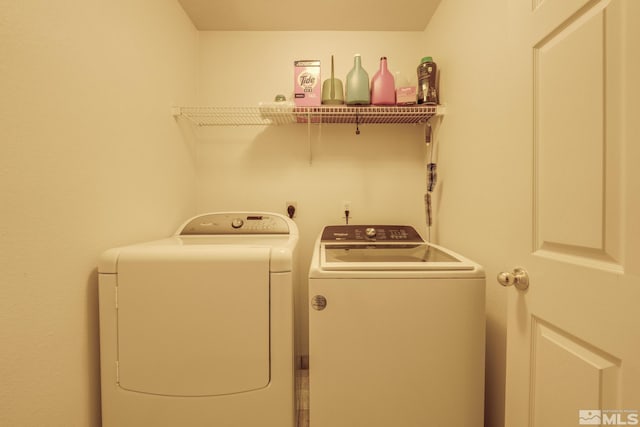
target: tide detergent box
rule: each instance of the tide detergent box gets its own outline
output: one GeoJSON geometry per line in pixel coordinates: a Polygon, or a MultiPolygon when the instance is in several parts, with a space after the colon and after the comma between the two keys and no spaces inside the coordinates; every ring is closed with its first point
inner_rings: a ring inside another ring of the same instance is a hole
{"type": "Polygon", "coordinates": [[[294,62],[294,101],[296,106],[321,106],[320,60],[298,60],[294,62]]]}

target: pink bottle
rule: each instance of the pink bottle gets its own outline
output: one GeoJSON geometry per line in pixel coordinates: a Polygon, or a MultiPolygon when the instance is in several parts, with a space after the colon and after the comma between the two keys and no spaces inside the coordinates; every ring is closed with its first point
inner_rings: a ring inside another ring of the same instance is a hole
{"type": "Polygon", "coordinates": [[[380,62],[380,68],[373,77],[371,83],[371,104],[376,105],[395,105],[396,101],[395,86],[394,77],[387,67],[387,57],[381,57],[380,62]]]}

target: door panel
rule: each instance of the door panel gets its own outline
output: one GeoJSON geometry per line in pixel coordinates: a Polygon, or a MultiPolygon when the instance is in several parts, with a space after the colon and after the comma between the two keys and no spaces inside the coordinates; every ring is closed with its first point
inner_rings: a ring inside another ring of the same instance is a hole
{"type": "Polygon", "coordinates": [[[618,376],[620,372],[620,360],[604,353],[575,337],[558,330],[540,319],[534,318],[532,333],[533,347],[532,385],[531,402],[533,417],[533,426],[544,427],[556,425],[564,425],[568,426],[576,424],[575,412],[565,410],[566,407],[583,408],[601,408],[601,402],[604,407],[613,408],[618,399],[618,376]],[[556,401],[562,396],[563,406],[557,406],[556,401]]]}
{"type": "Polygon", "coordinates": [[[637,153],[638,129],[633,112],[640,96],[637,90],[637,49],[640,38],[640,2],[624,0],[548,0],[531,2],[510,0],[510,29],[513,58],[513,94],[516,107],[510,121],[515,143],[522,147],[521,170],[514,176],[513,189],[518,204],[531,208],[519,218],[520,229],[527,231],[514,237],[519,248],[504,270],[520,265],[529,271],[530,285],[527,291],[508,290],[506,426],[550,427],[592,423],[597,415],[603,424],[635,425],[640,407],[640,339],[640,321],[637,304],[640,288],[637,263],[640,234],[628,232],[637,229],[640,216],[638,193],[629,191],[640,178],[630,154],[637,153]]]}
{"type": "Polygon", "coordinates": [[[563,251],[566,246],[591,249],[602,249],[603,237],[603,158],[604,154],[603,113],[604,82],[603,55],[604,24],[603,11],[590,9],[587,15],[573,15],[571,23],[553,32],[534,47],[534,149],[537,154],[535,162],[537,233],[537,247],[548,247],[550,243],[555,251],[563,251]]]}

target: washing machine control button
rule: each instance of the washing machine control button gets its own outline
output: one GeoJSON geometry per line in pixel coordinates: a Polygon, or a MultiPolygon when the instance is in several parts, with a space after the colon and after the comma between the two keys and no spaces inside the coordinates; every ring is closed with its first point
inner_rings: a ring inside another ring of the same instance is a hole
{"type": "Polygon", "coordinates": [[[244,225],[244,221],[240,218],[236,218],[232,220],[231,225],[234,229],[236,229],[240,228],[244,225]]]}
{"type": "Polygon", "coordinates": [[[366,237],[371,238],[377,237],[376,236],[377,232],[375,228],[371,227],[369,227],[365,229],[365,233],[366,237]]]}

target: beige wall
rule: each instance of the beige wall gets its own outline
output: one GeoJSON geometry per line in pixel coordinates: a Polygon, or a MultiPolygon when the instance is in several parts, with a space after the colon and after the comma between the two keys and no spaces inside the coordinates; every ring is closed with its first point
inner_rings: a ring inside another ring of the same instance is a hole
{"type": "MultiPolygon", "coordinates": [[[[274,127],[201,129],[198,133],[198,208],[202,211],[259,209],[285,213],[285,201],[298,202],[297,223],[300,229],[299,286],[296,323],[299,327],[298,350],[307,353],[307,314],[306,282],[313,243],[324,225],[343,223],[343,201],[351,201],[353,223],[408,223],[425,230],[423,196],[425,189],[425,148],[422,125],[396,126],[360,125],[361,135],[355,135],[355,125],[312,125],[274,127]]],[[[353,65],[353,54],[360,53],[370,79],[378,69],[380,56],[387,56],[390,69],[400,71],[415,80],[419,58],[418,41],[422,32],[202,32],[200,40],[200,103],[207,105],[255,106],[264,101],[271,101],[278,92],[289,97],[293,90],[293,62],[297,59],[321,59],[323,67],[323,79],[329,77],[331,53],[335,55],[335,76],[343,80],[353,65]]]]}
{"type": "Polygon", "coordinates": [[[422,45],[435,59],[441,71],[441,102],[447,104],[447,114],[441,127],[438,169],[440,182],[437,211],[439,219],[436,234],[441,244],[456,249],[485,266],[487,275],[487,311],[486,426],[491,427],[503,427],[506,329],[506,290],[497,284],[495,278],[498,272],[512,267],[503,263],[503,259],[509,259],[510,244],[520,231],[514,225],[509,206],[510,196],[506,191],[510,171],[517,166],[518,155],[507,135],[507,124],[511,102],[508,97],[507,1],[444,0],[423,34],[422,45]]]}
{"type": "MultiPolygon", "coordinates": [[[[509,161],[517,157],[507,139],[503,119],[508,113],[505,79],[506,1],[444,0],[425,32],[196,32],[174,0],[138,0],[91,3],[33,1],[3,4],[0,14],[0,197],[0,342],[4,343],[0,356],[0,425],[99,426],[99,402],[96,257],[104,248],[167,235],[189,215],[203,211],[257,209],[283,212],[286,200],[297,200],[300,232],[300,307],[306,308],[304,283],[314,240],[324,224],[342,222],[342,200],[352,201],[353,222],[397,222],[415,224],[424,234],[425,153],[422,126],[361,126],[362,135],[356,136],[352,125],[195,129],[176,125],[168,113],[170,105],[256,105],[280,93],[291,96],[293,59],[321,58],[326,79],[331,53],[336,55],[336,75],[343,80],[352,65],[353,53],[360,53],[371,77],[377,69],[379,56],[388,55],[390,68],[415,79],[415,69],[421,56],[433,55],[442,72],[442,100],[449,108],[439,133],[439,178],[436,241],[478,261],[487,267],[487,357],[487,426],[502,427],[503,410],[505,299],[492,277],[506,267],[499,263],[509,248],[508,194],[503,194],[500,183],[509,179],[509,161]]],[[[298,323],[304,328],[304,312],[298,311],[298,323]]],[[[298,342],[304,348],[307,339],[303,333],[298,342]]]]}
{"type": "Polygon", "coordinates": [[[109,247],[167,235],[195,210],[195,171],[192,150],[187,146],[170,114],[170,105],[194,102],[195,90],[197,33],[175,0],[122,0],[95,2],[29,0],[18,2],[3,1],[0,10],[0,372],[0,426],[94,427],[100,425],[96,264],[99,253],[109,247]]]}
{"type": "MultiPolygon", "coordinates": [[[[510,148],[503,119],[508,112],[506,80],[506,0],[483,2],[448,0],[443,2],[424,33],[332,32],[325,33],[237,32],[201,32],[200,102],[206,105],[251,105],[270,100],[277,93],[290,94],[293,59],[319,58],[328,65],[331,53],[335,53],[337,77],[344,79],[352,64],[353,53],[362,53],[364,65],[371,77],[377,69],[379,56],[388,55],[390,67],[415,80],[417,62],[422,56],[433,55],[442,72],[442,100],[449,109],[438,133],[438,170],[439,174],[437,222],[432,239],[472,258],[487,267],[487,427],[503,426],[504,399],[506,303],[504,291],[493,279],[499,270],[509,267],[501,264],[513,229],[503,202],[508,199],[501,185],[508,177],[509,168],[503,164],[518,155],[510,148]],[[227,59],[240,51],[241,64],[227,59]]],[[[303,327],[299,338],[303,352],[307,338],[304,330],[307,303],[304,282],[314,241],[323,224],[341,222],[341,201],[351,200],[355,222],[401,222],[415,224],[424,234],[425,148],[422,127],[369,126],[361,128],[362,134],[355,137],[353,125],[327,125],[311,128],[310,137],[306,126],[259,129],[209,129],[199,133],[199,210],[238,209],[263,209],[283,212],[285,200],[297,200],[299,213],[297,220],[302,236],[299,270],[301,283],[297,323],[303,327]]]]}

